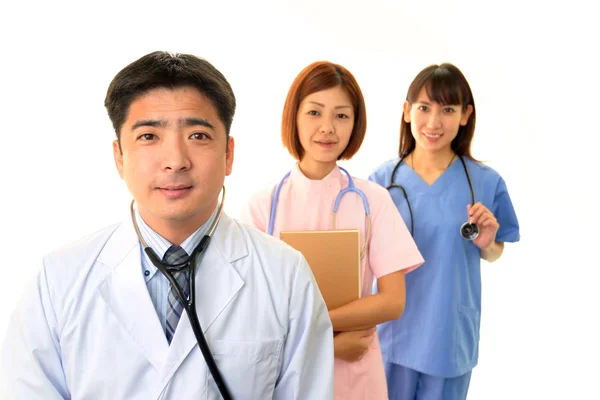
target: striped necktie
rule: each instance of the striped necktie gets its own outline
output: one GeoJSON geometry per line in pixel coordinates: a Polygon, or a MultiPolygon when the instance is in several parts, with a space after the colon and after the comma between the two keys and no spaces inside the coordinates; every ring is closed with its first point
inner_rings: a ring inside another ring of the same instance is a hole
{"type": "MultiPolygon", "coordinates": [[[[174,289],[170,283],[169,285],[168,298],[168,305],[166,317],[166,337],[170,345],[178,323],[184,309],[183,305],[179,300],[174,289]]],[[[189,256],[184,249],[178,246],[171,246],[164,255],[163,260],[166,264],[173,265],[184,263],[189,260],[189,256]]],[[[173,276],[182,291],[183,296],[187,299],[189,296],[189,266],[187,266],[178,271],[173,272],[173,276]]]]}

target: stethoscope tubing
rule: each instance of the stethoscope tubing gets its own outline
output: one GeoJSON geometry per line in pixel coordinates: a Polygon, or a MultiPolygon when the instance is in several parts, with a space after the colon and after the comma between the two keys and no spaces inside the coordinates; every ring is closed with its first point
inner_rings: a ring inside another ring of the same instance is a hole
{"type": "Polygon", "coordinates": [[[150,260],[156,267],[167,279],[175,290],[176,296],[182,304],[187,314],[193,331],[201,351],[216,385],[224,400],[232,400],[232,397],[228,390],[218,367],[213,357],[201,327],[195,305],[195,277],[196,267],[200,264],[211,239],[213,233],[221,219],[223,212],[223,208],[225,197],[225,187],[223,187],[223,194],[216,218],[208,232],[201,240],[192,252],[188,261],[179,264],[171,265],[162,262],[154,251],[146,244],[141,235],[135,221],[135,215],[133,207],[134,202],[133,200],[130,207],[133,224],[138,238],[150,260]],[[171,272],[181,270],[187,266],[190,270],[189,287],[190,294],[189,299],[185,299],[182,290],[171,272]]]}
{"type": "MultiPolygon", "coordinates": [[[[336,197],[333,209],[332,224],[332,229],[336,230],[336,217],[342,198],[346,193],[353,192],[359,195],[362,200],[365,212],[367,229],[366,228],[365,244],[361,250],[360,259],[362,260],[365,256],[371,231],[371,226],[370,209],[367,197],[363,191],[356,187],[353,179],[346,169],[338,166],[338,168],[348,177],[348,186],[340,191],[336,197]]],[[[291,171],[286,173],[279,183],[276,187],[273,195],[270,213],[267,233],[273,236],[274,229],[277,206],[282,186],[291,173],[291,171]]]]}
{"type": "MultiPolygon", "coordinates": [[[[390,180],[388,186],[385,188],[389,191],[393,188],[397,188],[401,190],[405,199],[408,208],[411,221],[411,234],[414,238],[414,218],[411,205],[406,191],[401,185],[394,183],[394,177],[405,156],[401,156],[395,165],[390,176],[390,180]]],[[[463,167],[469,185],[471,197],[471,205],[474,206],[475,204],[475,198],[472,183],[468,169],[462,155],[457,155],[463,167]]],[[[465,225],[471,225],[470,221],[470,220],[461,227],[461,233],[462,235],[462,230],[465,225]]],[[[469,238],[465,237],[465,239],[472,240],[474,238],[469,238]]]]}

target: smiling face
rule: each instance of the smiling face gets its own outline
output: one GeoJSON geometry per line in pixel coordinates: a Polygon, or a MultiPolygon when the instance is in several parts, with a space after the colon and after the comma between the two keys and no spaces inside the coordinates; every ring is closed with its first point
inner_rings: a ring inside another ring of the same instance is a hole
{"type": "Polygon", "coordinates": [[[428,152],[444,152],[451,151],[451,144],[457,135],[460,127],[466,125],[473,109],[470,104],[465,111],[460,104],[449,105],[447,104],[442,105],[430,99],[425,88],[421,88],[416,101],[411,104],[404,102],[404,118],[405,122],[410,124],[412,134],[418,147],[428,152]]]}
{"type": "Polygon", "coordinates": [[[340,85],[333,88],[316,92],[305,97],[300,104],[297,114],[297,130],[300,143],[304,151],[303,157],[299,164],[311,165],[320,164],[334,166],[339,157],[346,148],[351,137],[354,125],[354,111],[351,100],[345,90],[340,85]]]}
{"type": "Polygon", "coordinates": [[[121,150],[118,141],[113,142],[114,159],[120,176],[126,183],[136,202],[140,214],[146,223],[161,235],[162,230],[176,228],[190,234],[206,221],[216,207],[225,176],[231,174],[234,151],[233,138],[227,139],[225,128],[211,101],[194,88],[185,87],[173,90],[164,88],[154,89],[139,97],[130,104],[127,117],[120,131],[121,150]],[[226,152],[228,140],[230,146],[226,152]]]}

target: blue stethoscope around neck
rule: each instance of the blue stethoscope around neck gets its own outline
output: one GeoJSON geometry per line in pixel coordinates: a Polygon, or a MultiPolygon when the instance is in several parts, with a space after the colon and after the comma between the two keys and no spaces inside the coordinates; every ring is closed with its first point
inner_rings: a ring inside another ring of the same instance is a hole
{"type": "MultiPolygon", "coordinates": [[[[411,223],[411,234],[414,238],[414,219],[411,206],[405,189],[400,185],[394,183],[394,177],[405,156],[402,156],[397,162],[390,176],[390,182],[386,188],[389,192],[393,188],[399,188],[402,192],[408,207],[411,223]]],[[[470,219],[462,225],[460,229],[461,236],[466,240],[474,240],[479,234],[479,227],[475,224],[471,224],[470,219]]],[[[458,154],[458,157],[462,164],[468,181],[471,197],[471,206],[475,204],[474,192],[467,166],[462,156],[458,154]]]]}
{"type": "MultiPolygon", "coordinates": [[[[367,198],[363,191],[362,191],[355,186],[353,179],[349,173],[343,168],[338,166],[339,169],[344,172],[348,179],[348,186],[340,191],[337,196],[333,208],[332,229],[336,230],[336,215],[342,198],[346,193],[353,192],[359,195],[362,199],[364,208],[367,228],[366,230],[365,243],[361,251],[360,258],[363,259],[367,246],[370,235],[371,228],[370,209],[367,198]]],[[[290,170],[282,179],[277,186],[274,193],[272,201],[268,229],[268,234],[273,236],[274,229],[277,206],[281,189],[286,179],[290,176],[291,172],[290,170]]]]}

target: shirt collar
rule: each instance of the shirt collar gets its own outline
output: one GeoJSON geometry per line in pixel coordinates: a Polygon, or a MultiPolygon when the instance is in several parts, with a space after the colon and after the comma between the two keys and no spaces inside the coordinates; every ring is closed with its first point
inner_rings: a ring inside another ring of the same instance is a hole
{"type": "MultiPolygon", "coordinates": [[[[166,252],[172,244],[148,226],[139,213],[136,205],[134,205],[135,220],[143,240],[144,240],[149,247],[153,249],[157,256],[162,260],[166,252]]],[[[203,224],[185,240],[180,246],[190,255],[203,237],[207,234],[213,223],[219,208],[218,204],[208,220],[203,224]]],[[[156,273],[157,269],[144,251],[144,257],[147,262],[148,270],[150,273],[146,278],[147,281],[156,273]]]]}
{"type": "Polygon", "coordinates": [[[298,186],[306,190],[318,190],[332,187],[339,190],[343,184],[343,179],[341,171],[337,165],[334,168],[327,176],[319,180],[315,180],[307,178],[300,169],[298,163],[296,163],[290,174],[290,178],[293,182],[294,186],[298,186]]]}

